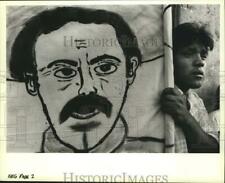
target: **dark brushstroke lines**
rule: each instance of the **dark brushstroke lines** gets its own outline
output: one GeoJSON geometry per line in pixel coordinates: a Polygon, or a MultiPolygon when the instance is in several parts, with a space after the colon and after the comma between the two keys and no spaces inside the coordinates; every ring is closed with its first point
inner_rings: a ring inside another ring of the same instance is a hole
{"type": "Polygon", "coordinates": [[[47,131],[50,129],[50,125],[42,134],[42,137],[41,148],[40,152],[42,153],[46,152],[44,150],[44,147],[46,136],[47,131]]]}
{"type": "Polygon", "coordinates": [[[149,141],[161,143],[165,143],[165,139],[158,138],[154,137],[147,136],[137,137],[133,137],[129,136],[128,138],[127,136],[127,140],[131,142],[133,141],[137,141],[148,142],[149,141]]]}
{"type": "Polygon", "coordinates": [[[118,145],[119,146],[117,146],[110,152],[112,153],[116,152],[124,143],[126,138],[127,138],[128,130],[128,125],[125,119],[121,113],[120,118],[124,126],[125,130],[124,136],[123,137],[121,141],[118,145]]]}
{"type": "Polygon", "coordinates": [[[88,144],[87,135],[85,131],[83,134],[83,140],[82,138],[83,142],[83,145],[84,149],[88,150],[86,149],[88,149],[88,144]]]}
{"type": "Polygon", "coordinates": [[[146,60],[141,62],[142,63],[151,62],[156,60],[162,57],[164,57],[164,54],[157,56],[151,59],[146,60]]]}
{"type": "Polygon", "coordinates": [[[172,49],[173,49],[172,46],[171,47],[168,43],[164,42],[164,46],[166,46],[172,49]]]}
{"type": "Polygon", "coordinates": [[[72,83],[70,83],[65,86],[59,89],[57,89],[63,91],[69,87],[72,83]]]}

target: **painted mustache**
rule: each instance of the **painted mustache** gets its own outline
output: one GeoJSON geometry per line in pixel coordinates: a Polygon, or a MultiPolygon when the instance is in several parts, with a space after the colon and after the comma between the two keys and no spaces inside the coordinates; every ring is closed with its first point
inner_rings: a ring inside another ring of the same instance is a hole
{"type": "Polygon", "coordinates": [[[78,119],[88,119],[94,116],[100,112],[104,113],[108,118],[111,116],[112,106],[111,102],[106,98],[95,94],[90,94],[88,95],[80,95],[72,99],[65,105],[60,113],[59,120],[60,118],[60,124],[61,124],[66,121],[69,117],[72,117],[78,119]]]}

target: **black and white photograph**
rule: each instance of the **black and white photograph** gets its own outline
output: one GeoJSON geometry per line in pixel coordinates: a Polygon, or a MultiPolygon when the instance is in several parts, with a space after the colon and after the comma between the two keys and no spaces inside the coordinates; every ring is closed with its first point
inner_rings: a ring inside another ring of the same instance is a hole
{"type": "MultiPolygon", "coordinates": [[[[64,156],[71,155],[75,157],[85,153],[99,154],[112,153],[127,155],[145,156],[171,154],[186,156],[191,155],[219,155],[224,152],[224,133],[220,110],[223,100],[223,73],[221,55],[221,17],[221,3],[215,4],[189,4],[111,3],[69,4],[65,4],[27,5],[5,5],[5,44],[2,40],[0,45],[5,45],[5,68],[1,66],[1,85],[5,85],[5,94],[1,99],[1,105],[5,104],[5,111],[1,110],[4,134],[1,144],[7,154],[37,154],[38,156],[60,154],[64,156]]],[[[169,177],[161,175],[160,179],[142,179],[146,182],[169,182],[169,177]]],[[[19,172],[15,172],[15,178],[24,178],[19,172]]],[[[10,180],[14,180],[10,173],[5,176],[10,180]]],[[[64,173],[64,181],[69,181],[68,175],[64,173]]],[[[105,182],[114,182],[111,178],[105,182]]],[[[28,180],[33,180],[30,174],[28,180]]]]}

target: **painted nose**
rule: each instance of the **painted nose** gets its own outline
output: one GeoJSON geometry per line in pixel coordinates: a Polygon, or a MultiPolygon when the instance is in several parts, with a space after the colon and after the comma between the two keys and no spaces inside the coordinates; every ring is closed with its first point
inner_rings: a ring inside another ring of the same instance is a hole
{"type": "Polygon", "coordinates": [[[94,80],[92,78],[89,74],[90,73],[86,73],[83,75],[81,75],[81,85],[79,91],[78,89],[78,94],[81,95],[97,94],[97,88],[95,86],[94,80]]]}

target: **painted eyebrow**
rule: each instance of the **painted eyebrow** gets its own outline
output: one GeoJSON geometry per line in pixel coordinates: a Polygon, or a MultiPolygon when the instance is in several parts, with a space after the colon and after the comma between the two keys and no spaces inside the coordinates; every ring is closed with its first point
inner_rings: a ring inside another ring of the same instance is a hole
{"type": "Polygon", "coordinates": [[[121,62],[120,59],[119,59],[116,57],[111,55],[103,54],[105,55],[98,56],[92,59],[91,59],[89,63],[91,64],[89,65],[92,65],[99,62],[100,61],[104,59],[109,59],[118,60],[116,61],[121,62]]]}
{"type": "Polygon", "coordinates": [[[77,65],[78,67],[78,63],[76,61],[65,59],[59,59],[61,60],[56,60],[52,62],[47,65],[47,68],[51,68],[53,65],[60,64],[65,64],[63,63],[68,64],[76,67],[77,65]]]}

